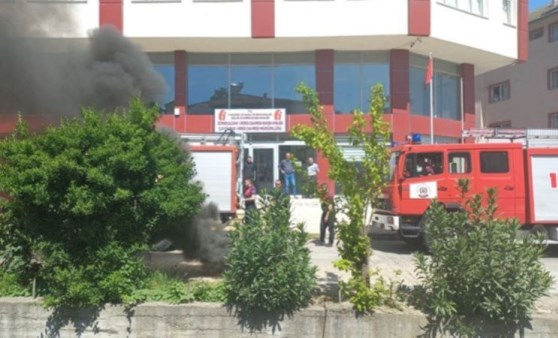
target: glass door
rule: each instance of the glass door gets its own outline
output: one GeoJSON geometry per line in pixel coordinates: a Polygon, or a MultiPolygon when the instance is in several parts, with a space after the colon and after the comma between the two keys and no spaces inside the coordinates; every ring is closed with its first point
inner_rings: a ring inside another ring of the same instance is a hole
{"type": "Polygon", "coordinates": [[[273,187],[275,172],[276,165],[275,164],[275,148],[271,147],[267,148],[257,148],[253,148],[253,158],[256,168],[256,180],[255,184],[259,194],[262,190],[271,191],[273,187]]]}

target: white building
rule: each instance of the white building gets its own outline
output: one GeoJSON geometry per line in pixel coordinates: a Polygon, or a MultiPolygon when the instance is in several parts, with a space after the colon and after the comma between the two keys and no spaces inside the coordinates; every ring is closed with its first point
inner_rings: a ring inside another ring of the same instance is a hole
{"type": "MultiPolygon", "coordinates": [[[[111,24],[148,53],[156,68],[166,79],[169,90],[163,103],[168,113],[160,121],[181,133],[215,133],[215,118],[218,111],[230,109],[284,109],[285,114],[278,119],[284,124],[280,132],[255,131],[248,133],[246,152],[253,155],[259,169],[257,185],[268,188],[279,175],[277,165],[286,152],[292,152],[300,160],[316,153],[290,137],[289,132],[296,123],[309,123],[309,115],[293,87],[301,81],[316,89],[334,131],[341,141],[351,121],[350,111],[357,108],[367,111],[369,88],[376,83],[383,83],[388,100],[385,117],[392,125],[394,142],[402,142],[409,133],[420,133],[426,143],[433,134],[436,141],[459,142],[462,128],[475,126],[475,75],[527,59],[528,43],[528,0],[315,0],[113,0],[51,1],[34,1],[30,6],[56,6],[68,11],[76,24],[76,29],[56,33],[59,38],[47,41],[50,48],[58,48],[85,40],[92,29],[111,24]],[[429,85],[425,85],[425,73],[430,53],[434,60],[433,93],[434,97],[432,129],[429,85]]],[[[327,161],[316,155],[321,171],[318,180],[327,181],[327,161]]],[[[347,153],[358,157],[358,152],[347,147],[347,153]]]]}

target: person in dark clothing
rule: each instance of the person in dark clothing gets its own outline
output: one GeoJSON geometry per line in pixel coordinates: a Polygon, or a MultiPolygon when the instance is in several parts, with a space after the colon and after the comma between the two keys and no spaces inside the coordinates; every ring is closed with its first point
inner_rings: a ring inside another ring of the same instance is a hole
{"type": "Polygon", "coordinates": [[[335,203],[333,197],[329,194],[328,190],[327,185],[323,185],[320,192],[321,206],[322,212],[320,222],[320,243],[324,245],[326,228],[327,228],[329,237],[328,240],[328,245],[332,246],[334,242],[334,226],[336,218],[335,211],[335,203]]]}
{"type": "Polygon", "coordinates": [[[256,179],[256,166],[253,160],[252,156],[248,156],[243,164],[243,171],[242,169],[243,175],[243,180],[250,179],[253,185],[256,179]]]}

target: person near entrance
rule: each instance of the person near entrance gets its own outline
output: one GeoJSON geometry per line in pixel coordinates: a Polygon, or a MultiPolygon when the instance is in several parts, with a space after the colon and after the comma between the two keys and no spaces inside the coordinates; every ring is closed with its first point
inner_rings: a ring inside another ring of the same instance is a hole
{"type": "Polygon", "coordinates": [[[253,218],[253,214],[256,210],[256,189],[251,180],[249,179],[245,179],[244,182],[243,196],[245,213],[245,222],[250,223],[253,218]]]}
{"type": "Polygon", "coordinates": [[[243,164],[243,180],[249,179],[253,183],[253,185],[256,180],[256,166],[253,160],[252,156],[247,156],[247,157],[243,164]]]}
{"type": "Polygon", "coordinates": [[[313,157],[308,157],[307,162],[307,167],[308,185],[306,194],[310,197],[315,195],[316,194],[317,182],[317,176],[319,172],[319,168],[317,164],[316,162],[315,164],[313,157]]]}
{"type": "Polygon", "coordinates": [[[279,167],[281,174],[283,174],[284,180],[285,193],[289,195],[297,195],[295,172],[294,165],[291,159],[292,156],[291,153],[287,152],[284,159],[280,162],[279,167]]]}
{"type": "Polygon", "coordinates": [[[320,222],[320,244],[325,244],[325,233],[327,228],[329,237],[327,245],[332,246],[334,242],[334,225],[336,217],[335,212],[335,205],[333,197],[329,193],[327,185],[324,184],[320,187],[319,192],[322,212],[320,222]]]}

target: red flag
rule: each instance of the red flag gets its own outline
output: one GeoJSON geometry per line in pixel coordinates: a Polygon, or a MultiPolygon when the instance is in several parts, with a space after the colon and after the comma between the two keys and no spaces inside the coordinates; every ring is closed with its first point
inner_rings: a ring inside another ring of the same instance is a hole
{"type": "Polygon", "coordinates": [[[431,54],[429,57],[427,66],[425,74],[425,84],[430,84],[432,80],[433,72],[433,60],[431,54]]]}

